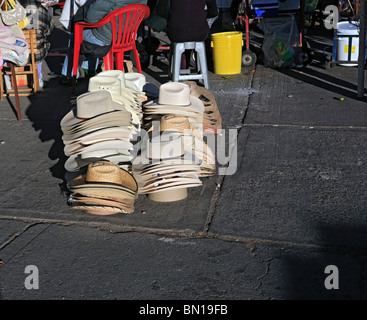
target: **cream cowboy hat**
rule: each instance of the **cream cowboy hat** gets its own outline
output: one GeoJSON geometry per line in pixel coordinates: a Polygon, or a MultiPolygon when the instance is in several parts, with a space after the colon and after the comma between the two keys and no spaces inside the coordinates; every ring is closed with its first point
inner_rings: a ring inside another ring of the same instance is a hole
{"type": "Polygon", "coordinates": [[[170,115],[164,115],[160,120],[160,129],[162,132],[169,131],[169,132],[174,131],[180,132],[184,135],[183,142],[187,149],[191,149],[202,162],[200,166],[201,168],[201,177],[214,175],[216,171],[216,163],[215,156],[213,152],[209,146],[204,141],[200,131],[195,129],[190,123],[187,117],[170,115]]]}
{"type": "Polygon", "coordinates": [[[108,139],[102,140],[98,142],[86,145],[76,144],[70,144],[64,146],[64,151],[65,155],[69,156],[75,154],[81,154],[90,151],[98,151],[106,149],[109,150],[114,150],[112,149],[119,150],[122,154],[122,151],[129,153],[134,148],[132,143],[128,140],[124,139],[108,139]]]}
{"type": "Polygon", "coordinates": [[[190,89],[188,85],[178,82],[167,82],[169,83],[162,84],[159,89],[159,96],[157,102],[149,102],[144,105],[144,112],[148,114],[164,114],[169,113],[184,114],[190,116],[202,114],[204,110],[204,106],[202,102],[196,97],[190,95],[190,89]]]}
{"type": "Polygon", "coordinates": [[[203,117],[203,124],[204,128],[203,128],[206,133],[212,132],[213,133],[217,133],[221,131],[222,127],[222,121],[221,117],[216,101],[214,94],[208,89],[204,87],[200,86],[194,81],[184,81],[183,83],[187,84],[190,88],[190,94],[197,97],[203,102],[205,109],[203,117]]]}
{"type": "Polygon", "coordinates": [[[199,159],[195,157],[196,156],[190,152],[192,151],[184,146],[181,133],[175,132],[168,132],[163,135],[159,135],[158,137],[149,138],[148,133],[142,138],[141,147],[141,154],[133,160],[132,165],[133,170],[140,171],[149,166],[153,166],[162,165],[166,166],[190,164],[194,164],[198,163],[199,159]]]}
{"type": "MultiPolygon", "coordinates": [[[[131,119],[129,119],[130,114],[126,110],[122,104],[112,100],[111,94],[105,90],[99,90],[92,92],[88,92],[77,97],[76,101],[77,105],[61,119],[60,125],[65,132],[70,132],[79,128],[87,127],[93,124],[114,119],[117,117],[124,117],[126,123],[130,123],[131,119]]],[[[126,124],[120,124],[121,127],[126,124]]]]}
{"type": "Polygon", "coordinates": [[[141,94],[146,83],[146,77],[142,74],[134,72],[129,72],[124,74],[125,78],[126,86],[136,91],[137,89],[140,94],[141,94]]]}
{"type": "MultiPolygon", "coordinates": [[[[118,101],[124,105],[126,110],[131,113],[132,123],[139,127],[141,122],[142,114],[141,100],[135,96],[133,92],[129,89],[125,87],[124,82],[123,76],[119,73],[116,74],[121,76],[117,77],[108,71],[104,71],[91,78],[90,78],[88,87],[88,91],[92,92],[103,89],[104,90],[109,91],[114,101],[118,101]],[[100,75],[102,73],[105,75],[100,75]]],[[[109,70],[112,71],[118,71],[116,70],[109,70]]]]}
{"type": "Polygon", "coordinates": [[[104,150],[117,150],[120,152],[119,153],[128,155],[134,148],[133,144],[129,141],[119,140],[120,139],[117,139],[113,140],[108,140],[92,144],[87,146],[83,146],[79,149],[77,149],[67,148],[71,145],[67,145],[64,147],[64,151],[70,151],[72,152],[65,155],[80,154],[87,152],[90,152],[104,150]]]}
{"type": "Polygon", "coordinates": [[[120,129],[129,130],[131,135],[133,136],[138,133],[137,129],[132,125],[131,125],[127,127],[125,126],[121,127],[120,124],[117,126],[112,126],[108,125],[107,127],[103,126],[99,126],[94,128],[90,128],[86,130],[78,131],[74,133],[72,132],[65,133],[62,135],[62,139],[64,142],[64,144],[68,144],[78,140],[78,139],[82,139],[100,131],[110,129],[120,129]]]}
{"type": "Polygon", "coordinates": [[[134,91],[128,87],[125,78],[125,72],[118,70],[109,70],[98,73],[95,77],[90,78],[88,86],[88,91],[94,91],[103,88],[109,91],[113,96],[114,100],[121,100],[125,103],[129,104],[133,107],[138,107],[141,103],[139,96],[139,91],[136,87],[134,91]]]}
{"type": "Polygon", "coordinates": [[[111,128],[103,128],[97,131],[93,131],[75,139],[70,139],[64,136],[62,136],[63,143],[66,145],[71,144],[89,145],[103,140],[116,139],[124,139],[128,140],[132,139],[133,134],[132,134],[131,130],[125,127],[113,127],[111,128]]]}
{"type": "Polygon", "coordinates": [[[119,165],[119,167],[126,170],[130,167],[133,156],[130,154],[125,154],[119,153],[119,150],[111,149],[106,149],[102,150],[86,152],[81,154],[74,154],[68,157],[63,167],[69,172],[77,172],[88,165],[97,161],[108,161],[119,165]]]}

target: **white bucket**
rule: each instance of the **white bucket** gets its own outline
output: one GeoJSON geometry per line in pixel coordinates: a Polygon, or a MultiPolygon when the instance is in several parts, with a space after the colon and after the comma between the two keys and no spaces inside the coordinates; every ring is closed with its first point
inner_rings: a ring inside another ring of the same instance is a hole
{"type": "Polygon", "coordinates": [[[336,60],[339,61],[348,61],[348,63],[341,63],[338,65],[345,66],[358,66],[359,46],[359,23],[351,21],[346,21],[344,22],[339,22],[337,25],[337,41],[338,41],[337,45],[336,60]],[[350,61],[348,59],[348,55],[350,49],[351,51],[350,61]],[[349,48],[349,43],[351,37],[352,41],[351,48],[349,48]],[[351,62],[358,62],[355,64],[349,62],[351,62]],[[339,37],[342,35],[347,37],[339,37]]]}

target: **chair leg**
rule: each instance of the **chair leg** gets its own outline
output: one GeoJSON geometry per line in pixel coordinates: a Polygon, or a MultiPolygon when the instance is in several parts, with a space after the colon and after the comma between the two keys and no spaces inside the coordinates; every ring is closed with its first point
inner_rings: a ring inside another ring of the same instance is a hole
{"type": "Polygon", "coordinates": [[[172,81],[174,82],[178,82],[179,80],[180,71],[181,67],[181,60],[182,54],[184,51],[185,50],[183,45],[179,44],[174,44],[173,49],[172,55],[171,59],[173,59],[172,66],[172,81]]]}
{"type": "Polygon", "coordinates": [[[19,97],[18,90],[18,86],[16,81],[15,68],[14,64],[13,63],[9,63],[10,71],[11,69],[11,74],[13,85],[15,99],[16,103],[17,113],[17,117],[18,121],[21,121],[21,114],[19,97]]]}
{"type": "Polygon", "coordinates": [[[115,58],[116,70],[119,70],[124,71],[124,52],[116,52],[115,54],[115,58]]]}
{"type": "Polygon", "coordinates": [[[104,63],[105,69],[106,71],[111,70],[113,70],[114,66],[113,65],[113,55],[111,51],[104,57],[103,61],[104,59],[104,63]]]}
{"type": "Polygon", "coordinates": [[[197,43],[195,49],[197,53],[197,60],[198,68],[200,68],[200,72],[202,75],[205,88],[209,89],[208,71],[207,68],[207,61],[206,56],[205,47],[204,43],[197,43]]]}
{"type": "Polygon", "coordinates": [[[135,48],[133,48],[133,51],[136,65],[137,71],[138,73],[142,73],[140,60],[138,50],[135,48]]]}

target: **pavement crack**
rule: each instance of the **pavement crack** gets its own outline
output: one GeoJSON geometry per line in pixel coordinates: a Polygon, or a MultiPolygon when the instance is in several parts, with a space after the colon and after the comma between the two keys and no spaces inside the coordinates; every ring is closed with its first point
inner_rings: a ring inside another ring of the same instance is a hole
{"type": "Polygon", "coordinates": [[[27,230],[36,225],[40,223],[38,222],[37,222],[30,224],[26,225],[23,229],[15,233],[11,236],[4,242],[0,245],[0,250],[4,249],[5,247],[11,243],[17,238],[26,232],[27,230]]]}
{"type": "MultiPolygon", "coordinates": [[[[265,264],[265,268],[264,273],[257,277],[258,285],[254,288],[258,293],[259,296],[264,296],[265,292],[262,289],[263,283],[263,279],[269,275],[270,271],[271,263],[273,259],[279,258],[279,255],[271,257],[267,259],[263,259],[256,251],[256,248],[252,247],[250,251],[254,258],[258,260],[261,264],[265,264]]],[[[270,299],[270,297],[267,298],[270,299]]]]}

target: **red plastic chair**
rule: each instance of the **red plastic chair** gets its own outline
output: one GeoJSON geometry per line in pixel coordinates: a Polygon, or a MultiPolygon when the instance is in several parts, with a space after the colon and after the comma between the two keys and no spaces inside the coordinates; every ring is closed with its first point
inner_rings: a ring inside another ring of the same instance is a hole
{"type": "Polygon", "coordinates": [[[142,73],[139,55],[135,44],[138,29],[142,21],[146,19],[150,14],[150,10],[148,6],[144,4],[131,4],[113,11],[107,15],[97,23],[92,23],[78,22],[75,24],[74,39],[73,70],[73,90],[75,89],[77,72],[79,63],[80,47],[83,40],[83,30],[86,28],[98,28],[110,23],[112,27],[113,40],[111,49],[103,59],[104,60],[105,70],[114,70],[114,59],[115,57],[116,69],[124,71],[124,55],[125,51],[133,50],[136,66],[138,73],[142,73]],[[117,22],[119,26],[119,30],[117,30],[117,22]]]}

